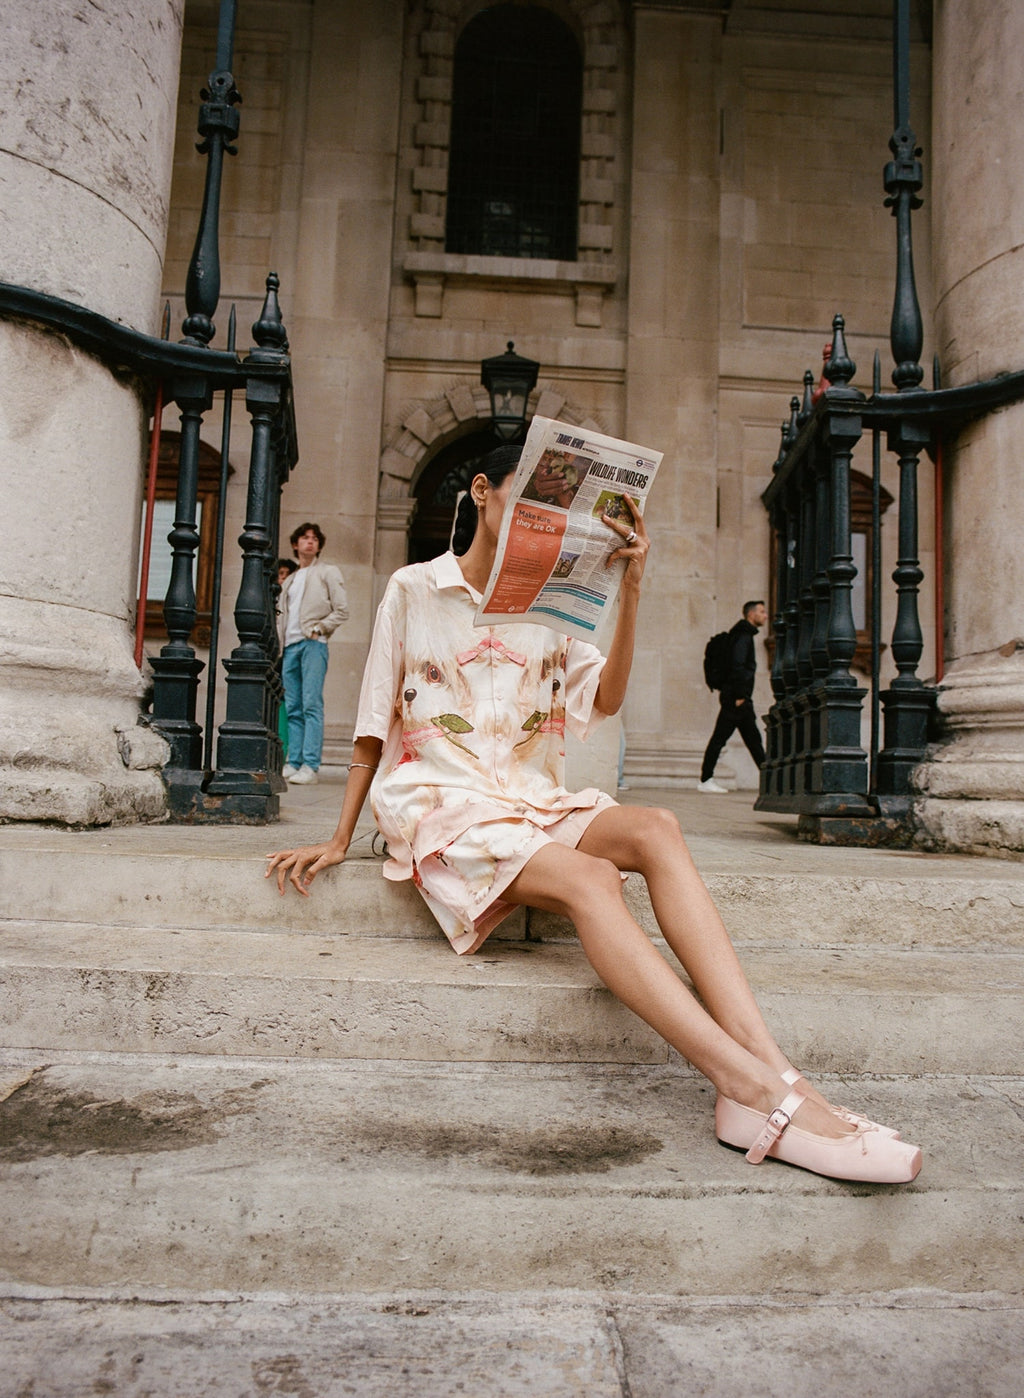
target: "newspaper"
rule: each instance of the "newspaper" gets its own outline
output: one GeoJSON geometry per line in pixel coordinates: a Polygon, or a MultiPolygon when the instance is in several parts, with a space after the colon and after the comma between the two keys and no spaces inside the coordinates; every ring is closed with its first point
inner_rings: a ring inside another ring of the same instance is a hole
{"type": "Polygon", "coordinates": [[[616,541],[601,515],[633,522],[622,493],[626,492],[642,513],[663,454],[556,420],[533,417],[503,516],[494,565],[475,618],[477,626],[512,621],[541,623],[582,639],[593,640],[616,598],[627,560],[605,567],[616,541]]]}

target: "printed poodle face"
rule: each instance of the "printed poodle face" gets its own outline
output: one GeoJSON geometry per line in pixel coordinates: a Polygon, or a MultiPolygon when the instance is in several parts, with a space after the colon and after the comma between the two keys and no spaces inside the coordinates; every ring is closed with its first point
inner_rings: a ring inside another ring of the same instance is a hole
{"type": "Polygon", "coordinates": [[[406,669],[401,695],[401,704],[405,747],[414,750],[434,738],[443,738],[471,756],[473,751],[465,745],[465,736],[473,733],[473,724],[464,716],[471,711],[472,699],[470,688],[456,660],[438,653],[416,654],[410,652],[407,656],[406,669]]]}
{"type": "MultiPolygon", "coordinates": [[[[543,735],[554,733],[562,740],[564,733],[566,661],[566,650],[562,647],[555,651],[547,651],[528,667],[529,673],[523,675],[520,710],[524,701],[540,699],[547,704],[545,708],[534,708],[524,717],[514,748],[521,757],[543,735]]],[[[562,741],[557,746],[561,753],[562,741]]]]}
{"type": "Polygon", "coordinates": [[[432,754],[442,760],[442,754],[478,769],[481,762],[525,759],[555,738],[553,757],[559,756],[564,728],[565,646],[549,632],[540,646],[536,627],[475,628],[469,635],[462,629],[463,649],[452,652],[452,635],[438,615],[432,615],[416,631],[418,646],[407,651],[399,704],[403,727],[404,763],[432,754]]]}

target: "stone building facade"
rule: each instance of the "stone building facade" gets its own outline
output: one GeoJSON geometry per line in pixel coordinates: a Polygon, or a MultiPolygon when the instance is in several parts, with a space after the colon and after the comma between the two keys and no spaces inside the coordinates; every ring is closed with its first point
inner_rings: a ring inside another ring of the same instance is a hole
{"type": "MultiPolygon", "coordinates": [[[[770,588],[770,537],[762,499],[791,397],[809,367],[817,376],[834,312],[843,313],[859,385],[868,390],[875,349],[887,373],[895,239],[881,184],[892,120],[890,0],[825,0],[809,9],[774,0],[537,0],[578,46],[581,75],[575,257],[452,252],[446,233],[454,71],[460,37],[490,6],[479,0],[250,0],[239,7],[233,71],[243,95],[238,155],[226,168],[221,222],[222,310],[236,302],[240,325],[256,318],[268,268],[277,271],[295,368],[301,462],[284,492],[282,531],[316,518],[346,576],[353,614],[331,645],[326,759],[345,760],[375,603],[391,570],[407,561],[438,470],[487,425],[478,365],[510,341],[542,366],[529,409],[651,445],[665,454],[648,521],[655,548],[631,694],[623,719],[626,780],[691,784],[717,708],[700,675],[704,641],[770,588]]],[[[0,278],[71,297],[155,334],[163,298],[171,300],[172,337],[184,318],[184,281],[202,199],[203,161],[194,153],[196,97],[212,66],[218,9],[210,0],[150,0],[138,17],[74,17],[106,55],[154,52],[158,60],[118,99],[135,119],[134,140],[95,118],[88,148],[105,150],[106,168],[62,171],[33,120],[42,89],[8,107],[2,164],[19,239],[4,250],[0,278]],[[91,212],[75,240],[38,240],[44,167],[70,216],[83,197],[91,212]],[[99,208],[122,208],[123,237],[99,226],[99,208]],[[138,160],[119,205],[122,158],[138,160]]],[[[926,323],[925,365],[937,350],[948,383],[1017,366],[1016,188],[984,159],[985,110],[1013,125],[1008,59],[1020,21],[1010,0],[914,6],[912,123],[925,152],[924,205],[914,219],[917,283],[926,323]],[[999,191],[1000,220],[954,194],[968,172],[999,191]],[[970,93],[956,73],[966,43],[976,58],[970,93]]],[[[983,534],[1015,557],[1021,519],[976,485],[983,476],[1011,490],[1013,408],[947,445],[945,646],[952,688],[978,720],[951,715],[963,762],[944,756],[924,777],[938,839],[955,804],[1001,801],[991,846],[1006,844],[1022,799],[1023,703],[1018,651],[1000,655],[1019,630],[1008,595],[975,559],[983,534]]],[[[124,510],[91,589],[110,592],[103,625],[128,636],[136,549],[133,508],[124,510]]],[[[37,74],[71,19],[43,0],[2,59],[10,82],[37,74]]],[[[923,677],[936,673],[935,546],[928,463],[922,471],[923,677]]],[[[138,498],[142,432],[137,397],[110,382],[125,428],[109,488],[138,498]]],[[[31,498],[3,580],[18,607],[63,605],[22,563],[31,550],[31,498]]],[[[244,483],[239,471],[227,489],[228,539],[242,528],[244,483]]],[[[93,77],[76,53],[77,111],[87,114],[93,77]]],[[[71,480],[88,474],[89,451],[62,452],[71,480]]],[[[739,785],[756,785],[746,753],[729,751],[739,785]]],[[[896,565],[895,529],[885,528],[882,578],[896,565]]],[[[90,416],[101,434],[111,413],[101,394],[90,416]]],[[[896,596],[884,589],[883,638],[891,631],[896,596]]],[[[9,355],[32,330],[4,324],[9,355]]],[[[771,702],[761,646],[757,705],[771,702]]],[[[885,460],[882,483],[897,494],[896,463],[885,460]]],[[[203,427],[211,449],[221,437],[215,413],[203,427]]],[[[243,460],[246,422],[240,413],[233,439],[243,460]]],[[[0,752],[11,789],[20,760],[0,752]]],[[[14,658],[19,684],[40,668],[14,658]]],[[[41,746],[28,724],[22,752],[41,746]]],[[[127,671],[118,705],[134,694],[127,671]]]]}

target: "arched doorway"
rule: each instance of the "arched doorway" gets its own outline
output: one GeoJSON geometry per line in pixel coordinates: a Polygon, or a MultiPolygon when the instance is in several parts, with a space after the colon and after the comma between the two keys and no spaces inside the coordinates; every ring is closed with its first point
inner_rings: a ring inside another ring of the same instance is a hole
{"type": "Polygon", "coordinates": [[[459,492],[467,489],[474,475],[477,461],[500,444],[489,425],[458,438],[440,451],[425,467],[414,489],[417,507],[409,533],[408,563],[422,562],[438,556],[447,550],[459,492]]]}

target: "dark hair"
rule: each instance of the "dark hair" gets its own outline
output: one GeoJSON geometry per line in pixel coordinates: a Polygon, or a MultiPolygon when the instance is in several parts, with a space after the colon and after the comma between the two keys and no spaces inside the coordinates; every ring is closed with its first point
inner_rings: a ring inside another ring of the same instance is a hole
{"type": "MultiPolygon", "coordinates": [[[[522,446],[503,446],[496,448],[474,463],[470,480],[483,473],[494,486],[500,485],[517,467],[522,451],[522,446]]],[[[478,511],[468,488],[458,506],[452,540],[452,551],[460,556],[467,552],[475,535],[478,511]]]]}
{"type": "Polygon", "coordinates": [[[278,571],[285,569],[289,574],[298,570],[298,564],[292,559],[280,557],[277,562],[278,571]]]}
{"type": "Polygon", "coordinates": [[[742,610],[742,614],[745,620],[754,608],[765,605],[762,599],[748,601],[743,604],[742,610]]]}
{"type": "Polygon", "coordinates": [[[326,542],[325,537],[318,524],[311,522],[306,522],[301,524],[294,530],[290,536],[290,541],[293,551],[297,553],[296,545],[299,538],[308,531],[313,531],[317,538],[319,546],[319,552],[322,552],[326,542]]]}

